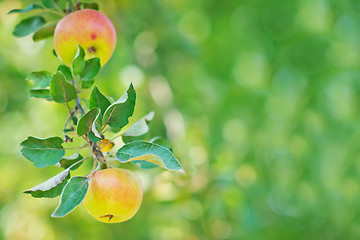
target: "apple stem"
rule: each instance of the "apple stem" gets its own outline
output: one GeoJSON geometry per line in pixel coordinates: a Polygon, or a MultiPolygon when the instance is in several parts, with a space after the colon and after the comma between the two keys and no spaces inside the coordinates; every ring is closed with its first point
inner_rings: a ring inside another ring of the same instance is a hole
{"type": "Polygon", "coordinates": [[[96,48],[92,46],[93,47],[89,47],[88,50],[89,53],[95,53],[96,52],[96,48]]]}

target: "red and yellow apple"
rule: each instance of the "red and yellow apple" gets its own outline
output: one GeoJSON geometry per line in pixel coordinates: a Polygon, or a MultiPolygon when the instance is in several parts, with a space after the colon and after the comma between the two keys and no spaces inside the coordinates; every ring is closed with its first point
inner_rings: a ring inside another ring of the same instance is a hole
{"type": "Polygon", "coordinates": [[[110,59],[114,51],[116,43],[116,31],[111,21],[103,14],[98,11],[90,9],[84,9],[69,14],[59,21],[55,29],[54,36],[54,47],[57,55],[66,65],[71,66],[73,60],[77,53],[78,45],[84,48],[86,60],[91,58],[98,57],[100,58],[100,62],[102,66],[110,59]]]}
{"type": "Polygon", "coordinates": [[[143,191],[141,182],[138,176],[130,170],[117,168],[110,168],[95,172],[91,178],[88,191],[83,202],[89,213],[96,219],[101,222],[108,223],[117,223],[125,221],[133,217],[138,210],[141,204],[143,195],[143,191]]]}

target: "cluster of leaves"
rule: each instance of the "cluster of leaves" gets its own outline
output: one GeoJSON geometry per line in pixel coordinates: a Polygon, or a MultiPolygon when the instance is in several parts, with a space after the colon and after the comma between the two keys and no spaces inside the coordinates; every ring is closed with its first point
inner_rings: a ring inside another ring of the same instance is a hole
{"type": "Polygon", "coordinates": [[[33,38],[34,41],[39,41],[49,37],[53,36],[56,25],[61,19],[66,14],[82,9],[88,8],[98,10],[98,4],[93,2],[85,2],[77,1],[74,4],[72,0],[63,1],[57,0],[41,0],[41,4],[33,3],[22,9],[14,9],[8,12],[8,14],[19,13],[25,14],[24,19],[19,22],[14,28],[13,35],[17,37],[23,37],[28,35],[34,33],[33,38]],[[64,8],[66,10],[61,10],[64,8]]]}
{"type": "Polygon", "coordinates": [[[81,203],[87,192],[89,184],[89,180],[93,173],[102,167],[109,167],[108,160],[116,160],[122,163],[130,162],[141,168],[161,167],[171,171],[183,172],[181,165],[170,150],[154,142],[156,140],[144,141],[149,129],[148,123],[153,119],[155,113],[151,112],[123,131],[124,127],[128,125],[129,119],[133,114],[135,106],[136,94],[134,87],[131,83],[125,93],[116,101],[112,101],[101,92],[94,84],[94,79],[101,68],[99,58],[85,59],[85,52],[80,45],[70,68],[65,65],[60,65],[55,74],[44,71],[31,73],[26,79],[31,87],[30,96],[62,104],[68,108],[69,117],[64,126],[64,138],[56,137],[43,138],[29,137],[21,143],[21,153],[39,168],[55,165],[65,169],[57,175],[41,184],[25,191],[38,199],[42,197],[51,198],[61,195],[60,203],[51,216],[56,217],[62,217],[69,213],[81,203]],[[85,159],[94,159],[94,169],[86,176],[78,176],[70,177],[72,171],[79,167],[85,159]],[[116,151],[114,155],[104,150],[108,144],[115,144],[104,137],[106,133],[118,134],[113,139],[121,137],[125,144],[116,151]],[[65,142],[72,143],[73,139],[69,135],[83,139],[85,145],[68,148],[62,147],[65,142]],[[92,89],[88,100],[79,97],[81,91],[92,89]],[[76,154],[65,157],[66,151],[72,149],[80,149],[76,154]],[[78,153],[87,146],[89,150],[89,155],[85,157],[78,153]]]}

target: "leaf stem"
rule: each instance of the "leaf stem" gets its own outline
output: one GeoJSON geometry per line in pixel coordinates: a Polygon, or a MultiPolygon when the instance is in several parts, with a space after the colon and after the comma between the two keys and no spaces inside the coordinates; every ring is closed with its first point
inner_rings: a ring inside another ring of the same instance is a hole
{"type": "Polygon", "coordinates": [[[109,127],[104,130],[102,128],[102,130],[101,134],[105,134],[109,129],[109,127]]]}
{"type": "Polygon", "coordinates": [[[80,100],[78,96],[75,100],[76,104],[76,106],[79,110],[81,114],[84,114],[85,113],[83,108],[80,102],[80,100]]]}
{"type": "Polygon", "coordinates": [[[76,162],[66,169],[70,169],[77,164],[89,158],[90,158],[91,155],[88,155],[88,156],[76,162]]]}
{"type": "MultiPolygon", "coordinates": [[[[69,116],[64,126],[64,130],[66,129],[68,124],[70,121],[74,116],[77,110],[76,106],[75,108],[74,108],[70,111],[69,116]]],[[[64,137],[66,140],[66,134],[64,131],[64,137]]]]}
{"type": "MultiPolygon", "coordinates": [[[[77,107],[82,115],[83,114],[85,113],[83,108],[80,102],[80,100],[78,96],[75,100],[76,104],[75,107],[77,107]]],[[[75,87],[76,88],[75,80],[73,78],[71,82],[75,87]]]]}

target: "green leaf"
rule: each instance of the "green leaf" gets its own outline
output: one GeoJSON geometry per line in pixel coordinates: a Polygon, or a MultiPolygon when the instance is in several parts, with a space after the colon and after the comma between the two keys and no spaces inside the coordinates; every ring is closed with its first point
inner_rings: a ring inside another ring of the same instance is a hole
{"type": "Polygon", "coordinates": [[[142,137],[147,134],[150,128],[149,128],[148,124],[153,118],[155,114],[154,112],[151,112],[145,116],[132,125],[122,136],[122,138],[125,144],[126,143],[131,142],[136,140],[140,140],[141,138],[142,137]]]}
{"type": "Polygon", "coordinates": [[[52,8],[56,5],[55,4],[54,0],[42,0],[42,4],[47,8],[52,8]]]}
{"type": "Polygon", "coordinates": [[[44,89],[50,86],[50,81],[52,80],[52,76],[50,72],[45,71],[42,71],[38,72],[33,72],[25,79],[30,87],[33,89],[44,89]]]}
{"type": "Polygon", "coordinates": [[[82,4],[82,8],[85,9],[90,9],[99,10],[98,4],[94,2],[85,3],[87,2],[83,3],[82,4]]]}
{"type": "Polygon", "coordinates": [[[98,142],[102,140],[101,138],[96,136],[93,132],[94,131],[90,131],[88,136],[90,141],[96,143],[94,142],[98,142]]]}
{"type": "Polygon", "coordinates": [[[116,158],[123,163],[133,161],[147,161],[159,166],[168,170],[184,173],[184,171],[178,161],[170,150],[164,147],[157,144],[143,141],[135,141],[125,145],[118,150],[116,154],[116,158]]]}
{"type": "Polygon", "coordinates": [[[75,126],[77,126],[78,122],[78,118],[74,116],[73,118],[72,116],[72,121],[75,126]]]}
{"type": "Polygon", "coordinates": [[[85,81],[81,81],[81,86],[83,89],[87,89],[91,88],[95,81],[95,79],[91,79],[93,80],[85,81]]]}
{"type": "Polygon", "coordinates": [[[111,127],[115,129],[120,129],[128,124],[128,118],[132,116],[134,110],[136,98],[136,94],[133,86],[131,82],[129,87],[119,100],[110,105],[105,112],[103,118],[103,127],[107,124],[111,127]]]}
{"type": "MultiPolygon", "coordinates": [[[[66,169],[75,163],[83,159],[83,156],[78,153],[74,153],[73,155],[67,157],[63,157],[60,162],[60,166],[66,169]]],[[[81,166],[81,165],[83,162],[82,160],[80,163],[73,166],[70,170],[74,170],[81,166]]]]}
{"type": "Polygon", "coordinates": [[[73,78],[71,72],[71,70],[65,65],[59,65],[57,70],[63,73],[63,74],[65,78],[68,82],[71,82],[73,78]]]}
{"type": "Polygon", "coordinates": [[[80,137],[81,136],[88,134],[91,131],[93,124],[96,120],[100,113],[100,109],[98,108],[93,108],[81,117],[78,123],[77,128],[77,133],[80,137]]]}
{"type": "Polygon", "coordinates": [[[50,89],[33,89],[35,90],[30,90],[30,97],[39,98],[41,98],[49,101],[52,100],[53,100],[50,93],[50,89]]]}
{"type": "Polygon", "coordinates": [[[7,14],[18,13],[23,13],[38,9],[43,9],[43,7],[41,5],[37,4],[31,4],[26,7],[27,8],[21,9],[14,9],[10,10],[7,14]]]}
{"type": "Polygon", "coordinates": [[[58,163],[65,154],[65,151],[62,146],[63,140],[58,137],[53,137],[44,139],[32,137],[28,137],[28,139],[22,142],[21,145],[22,149],[21,150],[22,154],[28,159],[33,162],[35,166],[41,168],[58,163]]]}
{"type": "Polygon", "coordinates": [[[102,123],[102,118],[107,108],[111,105],[109,100],[102,94],[96,86],[95,86],[92,91],[90,95],[90,100],[89,107],[92,108],[99,108],[101,112],[97,121],[99,122],[97,123],[102,123]]]}
{"type": "MultiPolygon", "coordinates": [[[[144,161],[138,160],[140,161],[132,161],[133,164],[143,169],[151,169],[159,166],[154,164],[150,162],[144,161]]],[[[157,143],[160,145],[167,148],[172,152],[172,150],[168,147],[165,141],[160,137],[155,137],[151,139],[147,142],[154,143],[158,142],[156,141],[160,141],[163,143],[157,143]],[[164,145],[165,143],[166,145],[164,145]]],[[[138,137],[130,137],[135,139],[138,137]]]]}
{"type": "Polygon", "coordinates": [[[59,196],[67,182],[67,181],[70,177],[70,169],[66,169],[55,176],[49,179],[43,183],[32,188],[24,191],[24,193],[31,194],[33,197],[38,198],[53,198],[59,196]]]}
{"type": "Polygon", "coordinates": [[[63,74],[59,71],[55,73],[56,74],[52,77],[52,81],[50,83],[50,93],[55,102],[61,103],[68,102],[77,98],[77,93],[76,89],[72,84],[65,80],[65,78],[63,74]]]}
{"type": "Polygon", "coordinates": [[[85,57],[85,53],[83,48],[79,45],[78,46],[78,50],[76,55],[72,63],[73,76],[74,75],[81,75],[86,65],[86,63],[84,59],[85,57]]]}
{"type": "Polygon", "coordinates": [[[13,32],[13,35],[17,37],[23,37],[36,31],[42,27],[46,22],[46,21],[43,17],[39,16],[35,16],[23,20],[19,23],[16,26],[13,32]]]}
{"type": "Polygon", "coordinates": [[[87,61],[86,60],[86,64],[81,75],[81,76],[84,81],[88,81],[93,79],[97,74],[101,68],[100,62],[100,58],[93,58],[87,61]]]}
{"type": "Polygon", "coordinates": [[[160,167],[159,166],[151,162],[139,160],[138,161],[134,160],[136,161],[132,161],[133,164],[143,169],[151,169],[156,167],[160,167]]]}
{"type": "Polygon", "coordinates": [[[59,204],[51,216],[54,217],[63,217],[69,213],[79,205],[83,200],[86,195],[87,191],[88,191],[89,183],[88,184],[89,179],[85,177],[76,176],[71,178],[64,188],[61,195],[61,199],[59,204]]]}
{"type": "Polygon", "coordinates": [[[56,24],[50,24],[48,25],[43,27],[34,33],[33,37],[33,41],[35,42],[40,41],[49,37],[53,36],[55,30],[56,24]]]}

